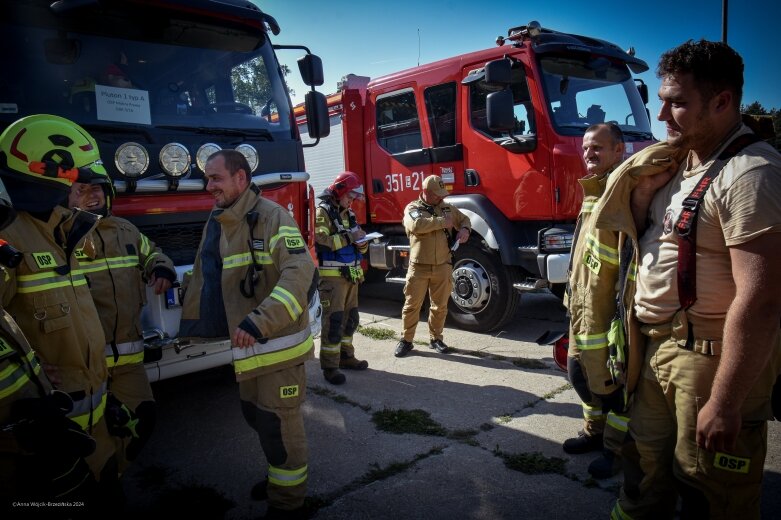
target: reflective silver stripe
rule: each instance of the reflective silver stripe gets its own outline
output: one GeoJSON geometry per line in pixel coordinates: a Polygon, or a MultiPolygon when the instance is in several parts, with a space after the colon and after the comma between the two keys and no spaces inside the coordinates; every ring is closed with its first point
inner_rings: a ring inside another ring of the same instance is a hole
{"type": "Polygon", "coordinates": [[[616,415],[613,411],[609,411],[607,418],[607,423],[617,430],[623,432],[627,432],[628,428],[629,418],[625,416],[616,415]]]}
{"type": "Polygon", "coordinates": [[[325,260],[320,263],[321,267],[353,267],[357,265],[356,263],[352,262],[341,262],[333,260],[325,260]]]}
{"type": "Polygon", "coordinates": [[[297,345],[307,339],[310,334],[309,326],[301,331],[290,335],[272,339],[263,344],[257,342],[249,348],[232,348],[233,360],[240,360],[277,351],[283,350],[292,346],[297,345]]]}
{"type": "MultiPolygon", "coordinates": [[[[20,389],[25,384],[30,381],[27,368],[23,365],[13,362],[0,372],[0,399],[4,399],[20,389]]],[[[35,375],[40,374],[41,368],[32,350],[27,353],[26,357],[33,369],[35,375]]]]}
{"type": "MultiPolygon", "coordinates": [[[[116,345],[117,352],[120,356],[125,355],[129,355],[141,352],[143,352],[144,348],[143,340],[137,340],[135,341],[122,343],[116,345]]],[[[105,344],[105,354],[107,357],[112,356],[113,358],[114,353],[111,344],[105,344]]]]}
{"type": "Polygon", "coordinates": [[[582,403],[583,415],[586,420],[595,418],[603,416],[602,408],[596,407],[592,407],[585,403],[582,403]]]}
{"type": "Polygon", "coordinates": [[[27,275],[19,275],[17,278],[17,291],[20,293],[27,293],[38,292],[61,287],[86,285],[86,280],[81,270],[73,270],[70,275],[59,275],[52,271],[27,275]]]}
{"type": "Polygon", "coordinates": [[[338,344],[332,344],[322,343],[321,341],[321,347],[320,349],[321,353],[334,354],[339,353],[342,347],[338,344]]]}
{"type": "Polygon", "coordinates": [[[268,475],[269,483],[279,486],[288,487],[296,486],[306,481],[308,474],[308,466],[306,465],[296,469],[290,470],[269,465],[268,470],[268,475]]]}
{"type": "Polygon", "coordinates": [[[90,396],[88,395],[81,399],[73,402],[73,410],[68,414],[68,417],[73,418],[80,416],[89,414],[91,410],[96,410],[99,406],[107,390],[107,383],[103,382],[99,390],[90,396]]]}

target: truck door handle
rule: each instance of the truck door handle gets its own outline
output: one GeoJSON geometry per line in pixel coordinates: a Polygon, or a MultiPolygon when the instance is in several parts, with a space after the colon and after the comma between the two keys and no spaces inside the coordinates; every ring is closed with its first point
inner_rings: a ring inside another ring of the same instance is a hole
{"type": "Polygon", "coordinates": [[[479,175],[477,171],[473,169],[465,169],[464,173],[465,179],[465,186],[477,186],[480,184],[480,180],[479,175]]]}
{"type": "Polygon", "coordinates": [[[206,355],[206,351],[202,351],[201,353],[195,354],[189,354],[185,357],[187,357],[187,359],[191,359],[204,356],[206,355]]]}

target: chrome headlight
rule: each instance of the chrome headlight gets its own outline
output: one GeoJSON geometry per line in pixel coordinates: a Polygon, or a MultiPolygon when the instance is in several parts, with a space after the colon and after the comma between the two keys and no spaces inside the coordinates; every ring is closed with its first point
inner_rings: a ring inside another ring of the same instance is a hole
{"type": "Polygon", "coordinates": [[[248,144],[241,144],[234,149],[241,153],[247,160],[249,164],[250,168],[250,173],[254,172],[257,168],[259,162],[259,158],[257,150],[252,146],[248,144]]]}
{"type": "Polygon", "coordinates": [[[115,154],[115,165],[118,171],[123,175],[130,178],[135,178],[144,174],[149,165],[149,154],[143,146],[134,142],[127,142],[118,147],[115,154]]]}
{"type": "Polygon", "coordinates": [[[168,143],[161,149],[159,157],[161,167],[165,173],[173,177],[180,177],[189,171],[191,158],[189,152],[185,146],[179,143],[168,143]]]}
{"type": "Polygon", "coordinates": [[[196,163],[199,169],[203,172],[205,172],[205,166],[208,159],[212,154],[222,149],[220,146],[214,143],[206,143],[199,148],[196,154],[196,163]]]}

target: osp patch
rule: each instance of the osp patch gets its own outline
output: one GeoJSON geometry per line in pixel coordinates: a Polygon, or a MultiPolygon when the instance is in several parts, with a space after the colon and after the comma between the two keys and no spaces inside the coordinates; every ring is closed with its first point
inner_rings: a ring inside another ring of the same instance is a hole
{"type": "Polygon", "coordinates": [[[284,399],[298,397],[299,395],[299,385],[290,385],[286,386],[280,386],[280,398],[284,399]]]}
{"type": "Polygon", "coordinates": [[[37,253],[32,253],[32,256],[37,266],[42,269],[47,268],[52,268],[56,266],[56,262],[53,255],[49,252],[39,252],[37,253]]]}

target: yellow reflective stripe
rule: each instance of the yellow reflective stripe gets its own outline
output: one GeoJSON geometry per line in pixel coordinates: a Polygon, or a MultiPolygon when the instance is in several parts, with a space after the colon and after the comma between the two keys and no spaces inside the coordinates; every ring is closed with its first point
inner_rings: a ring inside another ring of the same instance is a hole
{"type": "Polygon", "coordinates": [[[295,321],[302,314],[303,310],[294,295],[282,287],[280,286],[275,286],[270,295],[270,296],[283,304],[286,308],[293,321],[295,321]]]}
{"type": "Polygon", "coordinates": [[[607,418],[607,423],[615,429],[622,432],[628,432],[629,417],[617,415],[613,411],[609,411],[607,418]]]}
{"type": "Polygon", "coordinates": [[[634,281],[636,280],[637,268],[637,264],[633,261],[632,261],[629,268],[628,276],[629,280],[634,281]]]}
{"type": "Polygon", "coordinates": [[[328,344],[321,341],[321,345],[320,349],[321,353],[332,354],[338,354],[342,347],[338,344],[328,344]]]}
{"type": "MultiPolygon", "coordinates": [[[[0,372],[0,399],[6,398],[14,393],[31,380],[25,367],[16,363],[12,363],[0,372]]],[[[25,357],[32,364],[34,374],[39,376],[41,368],[36,359],[33,351],[29,351],[25,357]]]]}
{"type": "MultiPolygon", "coordinates": [[[[223,259],[223,269],[227,269],[236,268],[252,264],[252,258],[249,252],[246,252],[228,256],[223,259]]],[[[258,251],[253,251],[256,263],[260,264],[271,265],[273,262],[269,253],[258,251]]]]}
{"type": "Polygon", "coordinates": [[[611,510],[610,520],[633,520],[633,518],[624,512],[620,506],[619,502],[617,500],[616,503],[612,511],[611,510]]]}
{"type": "Polygon", "coordinates": [[[61,287],[86,285],[87,282],[82,273],[82,270],[75,270],[71,272],[71,276],[65,275],[60,275],[52,271],[27,275],[19,275],[17,278],[17,291],[20,293],[30,293],[43,291],[61,287]]]}
{"type": "Polygon", "coordinates": [[[339,269],[329,268],[319,268],[318,271],[321,276],[341,276],[341,273],[339,269]]]}
{"type": "Polygon", "coordinates": [[[581,213],[591,213],[595,211],[598,207],[598,201],[583,201],[581,209],[581,213]]]}
{"type": "Polygon", "coordinates": [[[232,350],[234,354],[234,370],[238,374],[256,369],[281,363],[294,359],[307,353],[313,347],[314,341],[310,333],[303,342],[285,348],[264,353],[262,350],[263,345],[260,346],[261,353],[240,359],[236,359],[237,355],[241,355],[236,350],[249,350],[234,348],[232,350]]]}
{"type": "Polygon", "coordinates": [[[353,339],[352,337],[342,337],[341,340],[341,345],[349,346],[352,345],[353,339]]]}
{"type": "Polygon", "coordinates": [[[92,425],[97,424],[104,414],[107,396],[105,382],[101,388],[101,394],[93,395],[91,401],[88,396],[74,404],[74,410],[67,416],[74,421],[85,430],[90,426],[90,412],[92,409],[92,425]],[[92,403],[93,407],[89,407],[92,403]]]}
{"type": "Polygon", "coordinates": [[[315,228],[315,232],[317,233],[321,233],[326,235],[330,235],[330,231],[329,227],[323,226],[319,226],[315,228]]]}
{"type": "Polygon", "coordinates": [[[107,270],[108,266],[106,259],[102,258],[101,259],[91,260],[80,260],[79,262],[80,270],[84,273],[92,273],[107,270]]]}
{"type": "Polygon", "coordinates": [[[121,366],[139,363],[142,363],[144,359],[144,351],[128,355],[120,355],[117,361],[115,363],[113,354],[106,357],[106,362],[108,369],[116,366],[121,366]]]}
{"type": "Polygon", "coordinates": [[[341,236],[337,234],[338,235],[333,235],[333,246],[335,250],[336,250],[340,249],[346,245],[346,244],[342,245],[342,238],[341,236]]]}
{"type": "Polygon", "coordinates": [[[136,267],[139,262],[139,257],[136,255],[130,255],[128,256],[114,257],[106,258],[105,260],[111,270],[112,269],[126,267],[136,267]]]}
{"type": "Polygon", "coordinates": [[[290,470],[269,465],[268,470],[268,477],[269,483],[280,486],[287,487],[293,487],[301,484],[307,480],[308,470],[307,464],[302,467],[290,470]]]}
{"type": "Polygon", "coordinates": [[[589,350],[605,348],[608,346],[607,336],[607,332],[588,335],[574,335],[575,345],[578,348],[582,350],[589,350]]]}
{"type": "Polygon", "coordinates": [[[269,250],[273,252],[279,240],[286,237],[297,238],[303,239],[298,228],[294,226],[280,226],[277,234],[271,237],[269,241],[269,250]]]}
{"type": "Polygon", "coordinates": [[[617,266],[619,263],[619,259],[618,250],[599,242],[597,238],[592,233],[587,233],[586,238],[586,248],[600,259],[617,266]]]}
{"type": "Polygon", "coordinates": [[[151,252],[151,247],[149,241],[149,240],[144,234],[140,234],[141,245],[140,250],[141,248],[141,253],[144,257],[145,256],[149,255],[151,252]]]}
{"type": "Polygon", "coordinates": [[[603,414],[601,407],[597,407],[591,406],[584,402],[582,403],[583,415],[585,419],[591,419],[601,417],[603,414]]]}

